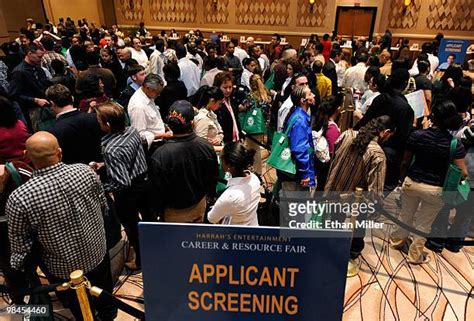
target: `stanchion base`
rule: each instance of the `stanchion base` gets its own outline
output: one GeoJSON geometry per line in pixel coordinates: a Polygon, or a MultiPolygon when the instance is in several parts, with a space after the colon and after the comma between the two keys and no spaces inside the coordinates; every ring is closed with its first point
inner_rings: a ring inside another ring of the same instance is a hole
{"type": "Polygon", "coordinates": [[[360,266],[359,262],[356,260],[352,260],[351,258],[348,263],[347,276],[348,278],[356,276],[359,272],[360,266]]]}

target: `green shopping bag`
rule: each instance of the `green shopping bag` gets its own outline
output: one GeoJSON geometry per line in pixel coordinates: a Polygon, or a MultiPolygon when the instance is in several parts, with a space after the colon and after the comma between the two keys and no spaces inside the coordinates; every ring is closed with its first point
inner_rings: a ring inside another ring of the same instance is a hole
{"type": "Polygon", "coordinates": [[[450,150],[449,165],[447,173],[445,179],[443,187],[443,199],[445,203],[454,206],[456,206],[466,201],[467,201],[470,190],[470,186],[468,182],[462,179],[462,172],[460,168],[452,163],[452,159],[457,145],[457,139],[453,138],[450,145],[450,150]]]}
{"type": "Polygon", "coordinates": [[[295,162],[292,157],[290,147],[288,134],[294,123],[297,117],[293,116],[289,123],[285,132],[275,132],[272,143],[272,150],[270,155],[267,161],[267,164],[284,173],[292,175],[296,175],[296,166],[295,162]]]}
{"type": "Polygon", "coordinates": [[[56,120],[56,116],[50,107],[41,107],[39,111],[39,119],[37,125],[37,130],[42,131],[46,131],[52,128],[55,124],[56,120]]]}
{"type": "Polygon", "coordinates": [[[270,76],[265,82],[265,86],[268,90],[272,90],[274,88],[275,84],[274,80],[275,76],[275,72],[273,71],[270,76]]]}
{"type": "Polygon", "coordinates": [[[218,155],[217,157],[218,163],[219,174],[218,172],[219,181],[217,183],[216,187],[216,191],[218,195],[222,194],[227,188],[227,184],[223,182],[231,178],[229,174],[230,173],[224,172],[220,159],[220,156],[218,155]]]}
{"type": "Polygon", "coordinates": [[[262,109],[258,107],[255,99],[251,108],[244,112],[239,115],[239,120],[241,127],[242,131],[248,134],[264,134],[266,130],[265,124],[265,120],[263,114],[262,109]]]}

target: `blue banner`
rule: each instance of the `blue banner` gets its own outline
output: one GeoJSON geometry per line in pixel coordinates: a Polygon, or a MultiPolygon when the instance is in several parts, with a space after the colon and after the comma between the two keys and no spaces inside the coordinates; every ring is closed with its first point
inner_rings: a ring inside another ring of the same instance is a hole
{"type": "Polygon", "coordinates": [[[238,321],[262,320],[269,321],[341,321],[342,315],[347,266],[352,233],[347,231],[319,230],[295,230],[276,228],[261,228],[155,223],[139,223],[139,229],[142,259],[146,319],[156,321],[238,321]]]}
{"type": "Polygon", "coordinates": [[[440,69],[446,69],[447,67],[446,65],[447,59],[450,54],[454,54],[455,56],[454,62],[458,64],[463,64],[466,55],[467,49],[470,44],[470,40],[462,40],[448,39],[442,38],[440,45],[438,55],[440,65],[440,69]],[[446,68],[441,67],[444,63],[446,68]]]}

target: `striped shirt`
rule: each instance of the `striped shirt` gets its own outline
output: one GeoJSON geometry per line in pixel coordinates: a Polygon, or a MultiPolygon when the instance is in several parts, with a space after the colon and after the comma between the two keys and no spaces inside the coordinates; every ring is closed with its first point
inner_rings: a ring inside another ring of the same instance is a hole
{"type": "Polygon", "coordinates": [[[11,245],[11,267],[17,270],[23,270],[25,257],[31,252],[33,244],[36,240],[41,248],[42,260],[49,272],[60,278],[69,278],[70,273],[75,270],[81,269],[86,273],[98,266],[102,261],[106,253],[106,242],[103,217],[103,212],[106,207],[106,199],[100,182],[97,176],[87,165],[81,164],[67,165],[61,162],[54,165],[34,171],[30,180],[15,190],[10,196],[7,202],[6,211],[8,222],[8,232],[11,245]]]}
{"type": "Polygon", "coordinates": [[[384,185],[386,169],[386,159],[383,151],[376,141],[371,141],[368,146],[366,151],[362,157],[355,151],[351,147],[352,143],[357,135],[356,131],[351,129],[344,132],[339,138],[335,146],[335,156],[331,164],[327,182],[325,186],[325,192],[354,192],[357,187],[361,187],[365,191],[373,192],[377,195],[382,195],[384,185]]]}
{"type": "Polygon", "coordinates": [[[106,135],[102,138],[102,147],[108,180],[104,187],[107,192],[120,191],[131,186],[132,180],[147,172],[147,165],[143,148],[138,131],[132,127],[127,127],[123,133],[114,133],[106,135]]]}

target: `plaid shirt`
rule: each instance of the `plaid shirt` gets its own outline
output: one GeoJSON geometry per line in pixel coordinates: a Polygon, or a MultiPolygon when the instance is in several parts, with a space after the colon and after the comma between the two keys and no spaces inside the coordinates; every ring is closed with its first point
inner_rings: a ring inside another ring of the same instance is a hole
{"type": "Polygon", "coordinates": [[[41,66],[47,69],[51,74],[53,76],[56,74],[51,66],[51,62],[55,59],[62,61],[67,68],[68,64],[66,60],[62,55],[57,53],[54,51],[47,51],[43,56],[41,62],[41,66]]]}
{"type": "Polygon", "coordinates": [[[11,248],[11,265],[14,269],[21,270],[26,256],[31,250],[34,241],[38,242],[41,247],[42,260],[49,272],[60,278],[69,278],[70,273],[77,269],[81,269],[86,273],[95,268],[102,260],[106,253],[106,242],[103,218],[103,211],[106,207],[106,201],[102,186],[96,175],[87,165],[81,164],[66,165],[61,162],[49,167],[34,171],[31,179],[13,192],[8,199],[6,210],[11,248]]]}

